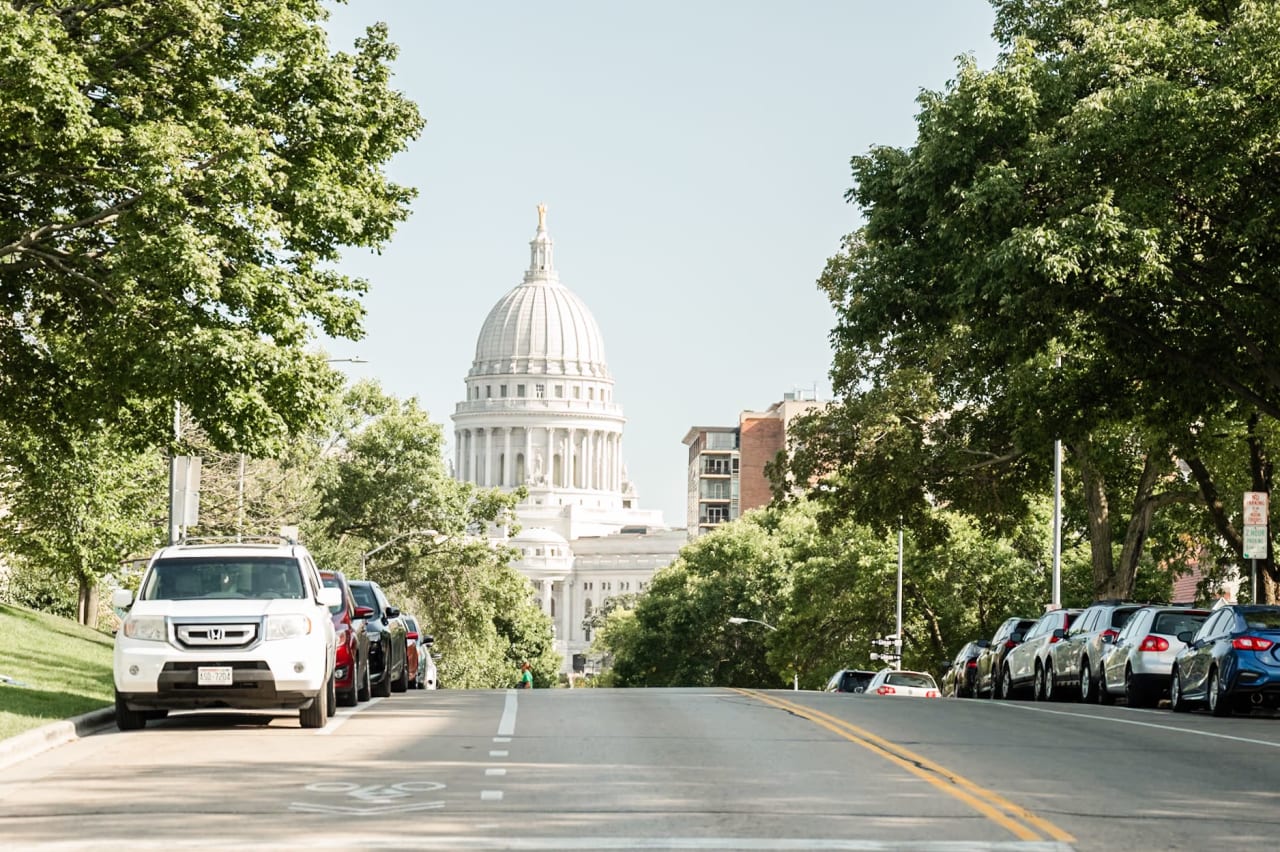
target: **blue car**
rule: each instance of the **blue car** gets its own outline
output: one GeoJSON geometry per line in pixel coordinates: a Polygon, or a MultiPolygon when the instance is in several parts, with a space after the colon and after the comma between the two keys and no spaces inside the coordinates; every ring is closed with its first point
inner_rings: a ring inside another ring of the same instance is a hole
{"type": "Polygon", "coordinates": [[[1280,605],[1227,605],[1213,612],[1193,636],[1189,631],[1177,637],[1187,645],[1175,658],[1171,674],[1170,699],[1173,711],[1185,712],[1198,705],[1206,706],[1216,716],[1226,716],[1239,708],[1280,706],[1280,605]]]}

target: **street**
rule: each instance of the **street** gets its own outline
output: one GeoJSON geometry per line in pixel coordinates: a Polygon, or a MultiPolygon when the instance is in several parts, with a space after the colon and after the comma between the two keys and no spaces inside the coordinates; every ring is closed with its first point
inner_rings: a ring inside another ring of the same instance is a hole
{"type": "Polygon", "coordinates": [[[1063,704],[884,698],[790,691],[580,689],[535,691],[432,691],[399,695],[345,710],[320,731],[299,729],[296,715],[229,713],[176,715],[135,732],[104,731],[11,766],[0,784],[0,830],[10,848],[73,849],[291,848],[538,849],[901,849],[942,848],[1027,850],[1271,848],[1280,828],[1274,765],[1280,753],[1280,721],[1261,718],[1228,718],[1063,704]]]}

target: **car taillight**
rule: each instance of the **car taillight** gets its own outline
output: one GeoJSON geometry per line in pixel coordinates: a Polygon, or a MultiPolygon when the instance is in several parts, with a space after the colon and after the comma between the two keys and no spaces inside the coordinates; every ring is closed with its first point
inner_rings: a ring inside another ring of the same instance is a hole
{"type": "Polygon", "coordinates": [[[1005,641],[1004,646],[1006,650],[1010,650],[1017,647],[1018,643],[1010,639],[1005,641]]]}
{"type": "Polygon", "coordinates": [[[1169,644],[1167,640],[1162,636],[1150,635],[1143,639],[1139,648],[1139,652],[1163,652],[1168,650],[1169,644]]]}
{"type": "Polygon", "coordinates": [[[969,660],[966,665],[966,668],[973,669],[977,668],[977,660],[969,660]]]}
{"type": "Polygon", "coordinates": [[[1052,644],[1058,642],[1062,637],[1057,636],[1052,634],[1049,643],[1052,644]]]}
{"type": "Polygon", "coordinates": [[[925,694],[925,698],[939,698],[940,694],[934,690],[928,690],[925,694]]]}
{"type": "Polygon", "coordinates": [[[878,687],[876,691],[877,695],[891,695],[896,694],[896,690],[892,687],[887,685],[883,685],[878,687]]]}
{"type": "Polygon", "coordinates": [[[1275,643],[1270,640],[1258,637],[1243,636],[1233,639],[1232,646],[1234,649],[1243,650],[1264,651],[1272,648],[1275,643]]]}

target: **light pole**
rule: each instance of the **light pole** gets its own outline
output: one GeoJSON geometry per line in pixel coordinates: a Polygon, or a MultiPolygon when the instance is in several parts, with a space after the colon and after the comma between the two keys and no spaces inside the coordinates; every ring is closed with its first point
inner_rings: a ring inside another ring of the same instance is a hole
{"type": "MultiPolygon", "coordinates": [[[[738,625],[746,623],[754,623],[759,624],[772,631],[777,631],[777,628],[772,625],[760,620],[733,616],[735,617],[729,617],[728,622],[730,624],[738,625]]],[[[798,668],[793,665],[793,691],[798,691],[798,668]]]]}
{"type": "Polygon", "coordinates": [[[412,530],[396,536],[366,552],[362,553],[360,565],[360,579],[367,579],[367,558],[384,550],[388,547],[408,537],[420,535],[427,535],[433,538],[433,544],[438,545],[448,540],[450,536],[444,535],[433,529],[412,530]]]}

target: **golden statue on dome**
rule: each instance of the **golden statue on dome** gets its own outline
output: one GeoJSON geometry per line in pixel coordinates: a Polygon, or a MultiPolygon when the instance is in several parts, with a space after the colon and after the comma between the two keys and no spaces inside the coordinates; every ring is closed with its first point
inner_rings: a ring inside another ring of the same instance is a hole
{"type": "Polygon", "coordinates": [[[546,224],[546,217],[547,207],[544,202],[537,205],[538,217],[539,217],[538,226],[538,230],[545,230],[546,224]]]}

